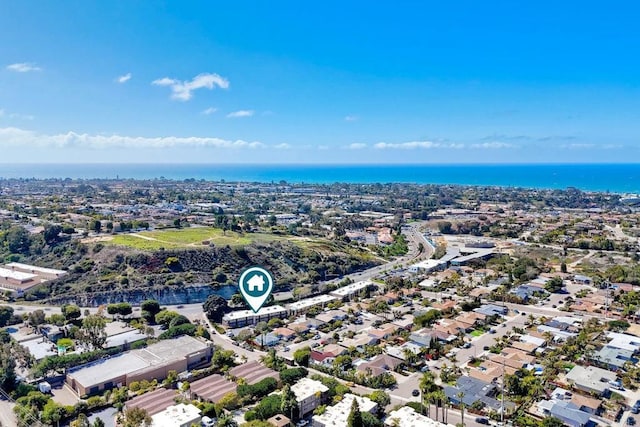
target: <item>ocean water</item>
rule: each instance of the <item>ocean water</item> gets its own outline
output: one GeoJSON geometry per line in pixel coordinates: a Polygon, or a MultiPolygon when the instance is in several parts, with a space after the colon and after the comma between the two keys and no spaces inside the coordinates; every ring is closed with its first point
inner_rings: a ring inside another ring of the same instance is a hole
{"type": "Polygon", "coordinates": [[[162,178],[180,180],[192,178],[219,181],[277,182],[282,181],[293,183],[395,183],[450,184],[555,189],[564,189],[572,187],[587,191],[605,191],[619,193],[640,193],[640,164],[562,164],[438,165],[264,165],[166,164],[0,164],[0,178],[123,178],[146,179],[162,178]]]}

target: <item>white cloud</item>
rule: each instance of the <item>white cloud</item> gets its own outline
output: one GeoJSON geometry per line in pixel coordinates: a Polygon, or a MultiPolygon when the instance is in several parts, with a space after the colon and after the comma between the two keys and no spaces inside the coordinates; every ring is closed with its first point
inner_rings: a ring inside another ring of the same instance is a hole
{"type": "Polygon", "coordinates": [[[128,73],[117,77],[116,81],[119,83],[125,83],[131,79],[132,78],[132,74],[130,73],[128,73]]]}
{"type": "Polygon", "coordinates": [[[286,143],[281,143],[276,145],[275,144],[274,148],[279,149],[286,150],[292,148],[292,146],[290,144],[286,143]]]}
{"type": "Polygon", "coordinates": [[[344,117],[344,119],[345,121],[350,122],[356,121],[360,118],[354,115],[348,115],[344,117]]]}
{"type": "Polygon", "coordinates": [[[591,149],[596,147],[596,145],[595,144],[587,143],[575,143],[571,144],[567,144],[561,145],[561,148],[572,149],[591,149]]]}
{"type": "Polygon", "coordinates": [[[320,145],[316,147],[318,148],[316,149],[321,150],[328,150],[330,147],[327,145],[320,145]]]}
{"type": "Polygon", "coordinates": [[[68,147],[79,148],[102,149],[118,147],[137,148],[160,148],[183,147],[206,147],[224,149],[254,149],[267,147],[259,141],[229,140],[212,137],[179,137],[175,136],[157,137],[140,137],[117,135],[94,135],[71,132],[50,135],[13,127],[0,128],[0,146],[39,147],[57,147],[61,148],[68,147]]]}
{"type": "Polygon", "coordinates": [[[512,148],[515,146],[512,144],[500,142],[484,142],[486,143],[482,143],[472,144],[470,146],[471,148],[480,149],[495,149],[512,148]]]}
{"type": "Polygon", "coordinates": [[[217,87],[224,89],[229,88],[229,81],[217,74],[213,73],[203,73],[196,76],[191,81],[183,81],[166,77],[161,78],[153,81],[151,85],[164,86],[168,86],[171,88],[172,92],[171,98],[176,100],[187,101],[193,97],[193,91],[203,88],[210,89],[217,87]]]}
{"type": "Polygon", "coordinates": [[[233,112],[227,114],[226,118],[236,118],[251,117],[255,114],[253,110],[241,110],[233,112]]]}
{"type": "Polygon", "coordinates": [[[4,117],[7,118],[11,119],[30,120],[34,120],[34,116],[33,115],[29,115],[16,113],[7,113],[4,109],[0,109],[0,118],[4,117]]]}
{"type": "Polygon", "coordinates": [[[34,71],[39,71],[43,70],[34,63],[15,63],[7,66],[6,69],[11,71],[23,73],[34,71]]]}
{"type": "Polygon", "coordinates": [[[213,114],[218,111],[218,109],[213,107],[210,107],[202,111],[202,114],[207,115],[209,115],[213,114]]]}
{"type": "Polygon", "coordinates": [[[419,149],[448,148],[457,149],[464,148],[464,144],[456,144],[452,143],[448,144],[436,142],[428,141],[410,141],[412,142],[396,143],[389,143],[381,142],[374,145],[375,149],[419,149]]]}
{"type": "Polygon", "coordinates": [[[352,143],[345,147],[348,149],[354,150],[358,150],[363,149],[367,147],[367,144],[363,143],[352,143]]]}

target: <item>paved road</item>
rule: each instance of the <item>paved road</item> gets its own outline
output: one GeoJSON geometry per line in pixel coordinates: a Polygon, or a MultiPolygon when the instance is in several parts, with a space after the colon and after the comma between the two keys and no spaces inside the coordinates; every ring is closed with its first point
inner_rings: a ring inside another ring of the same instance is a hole
{"type": "Polygon", "coordinates": [[[0,399],[0,427],[17,427],[17,420],[14,414],[13,410],[14,404],[8,401],[0,399]]]}

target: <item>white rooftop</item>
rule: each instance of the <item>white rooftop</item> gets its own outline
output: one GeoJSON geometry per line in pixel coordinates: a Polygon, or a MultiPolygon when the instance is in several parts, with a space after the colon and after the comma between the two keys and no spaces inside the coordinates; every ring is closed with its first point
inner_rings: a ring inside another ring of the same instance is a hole
{"type": "Polygon", "coordinates": [[[356,396],[352,394],[345,394],[342,400],[336,404],[327,408],[323,414],[313,416],[313,424],[319,423],[325,427],[343,427],[347,425],[347,421],[352,405],[353,399],[357,400],[361,412],[372,412],[377,406],[377,404],[368,398],[364,397],[356,396]]]}
{"type": "Polygon", "coordinates": [[[186,405],[182,403],[168,407],[168,408],[163,411],[153,415],[152,417],[152,427],[163,427],[190,426],[193,424],[200,424],[201,416],[201,410],[191,404],[186,405]]]}
{"type": "Polygon", "coordinates": [[[101,359],[74,370],[70,370],[68,374],[85,387],[106,382],[115,377],[129,374],[180,359],[207,348],[207,344],[195,338],[188,336],[182,336],[174,339],[161,341],[146,348],[138,350],[134,350],[106,359],[101,359]]]}
{"type": "Polygon", "coordinates": [[[279,305],[274,305],[272,306],[264,307],[260,308],[256,313],[251,310],[239,310],[233,311],[224,315],[225,320],[235,320],[247,318],[257,316],[286,312],[285,308],[279,305]]]}
{"type": "Polygon", "coordinates": [[[416,413],[414,409],[408,406],[404,406],[394,411],[390,412],[385,421],[385,425],[390,426],[395,425],[397,419],[398,425],[404,427],[453,427],[449,424],[445,424],[434,420],[420,414],[416,413]]]}
{"type": "Polygon", "coordinates": [[[17,280],[21,282],[31,280],[37,277],[36,275],[29,273],[21,272],[8,269],[0,267],[0,277],[4,278],[17,280]]]}
{"type": "Polygon", "coordinates": [[[608,338],[613,339],[607,345],[611,347],[635,352],[640,350],[640,338],[636,337],[632,335],[621,333],[609,332],[607,335],[608,338]]]}
{"type": "Polygon", "coordinates": [[[304,299],[293,303],[288,304],[287,307],[288,308],[295,311],[311,307],[317,305],[324,304],[336,300],[336,297],[330,295],[321,295],[309,298],[304,299]]]}
{"type": "Polygon", "coordinates": [[[360,281],[345,286],[337,289],[331,292],[331,294],[336,296],[343,297],[355,293],[372,285],[373,283],[370,281],[360,281]]]}
{"type": "Polygon", "coordinates": [[[318,381],[305,377],[299,380],[298,382],[291,386],[291,389],[295,395],[298,402],[301,402],[319,393],[324,393],[328,391],[328,387],[318,381]]]}
{"type": "Polygon", "coordinates": [[[432,259],[427,259],[412,265],[411,267],[420,269],[424,269],[428,270],[433,269],[445,264],[447,263],[440,260],[432,259]]]}
{"type": "Polygon", "coordinates": [[[48,268],[41,267],[15,262],[10,263],[5,266],[23,270],[27,270],[35,272],[39,272],[48,274],[59,275],[65,275],[67,271],[48,268]]]}

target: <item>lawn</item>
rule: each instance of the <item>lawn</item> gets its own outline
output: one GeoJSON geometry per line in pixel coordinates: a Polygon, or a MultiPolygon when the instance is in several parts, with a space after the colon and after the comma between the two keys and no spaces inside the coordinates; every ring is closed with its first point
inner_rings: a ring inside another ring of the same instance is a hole
{"type": "Polygon", "coordinates": [[[266,242],[283,239],[282,237],[273,235],[260,233],[244,234],[228,231],[225,234],[222,230],[208,227],[191,227],[187,228],[149,231],[132,234],[123,234],[115,235],[109,243],[117,245],[121,245],[143,250],[157,250],[161,248],[169,249],[202,247],[205,243],[211,243],[217,246],[244,246],[256,241],[266,242]]]}
{"type": "Polygon", "coordinates": [[[469,334],[472,335],[474,337],[478,337],[484,334],[484,331],[480,330],[474,330],[469,334]]]}

